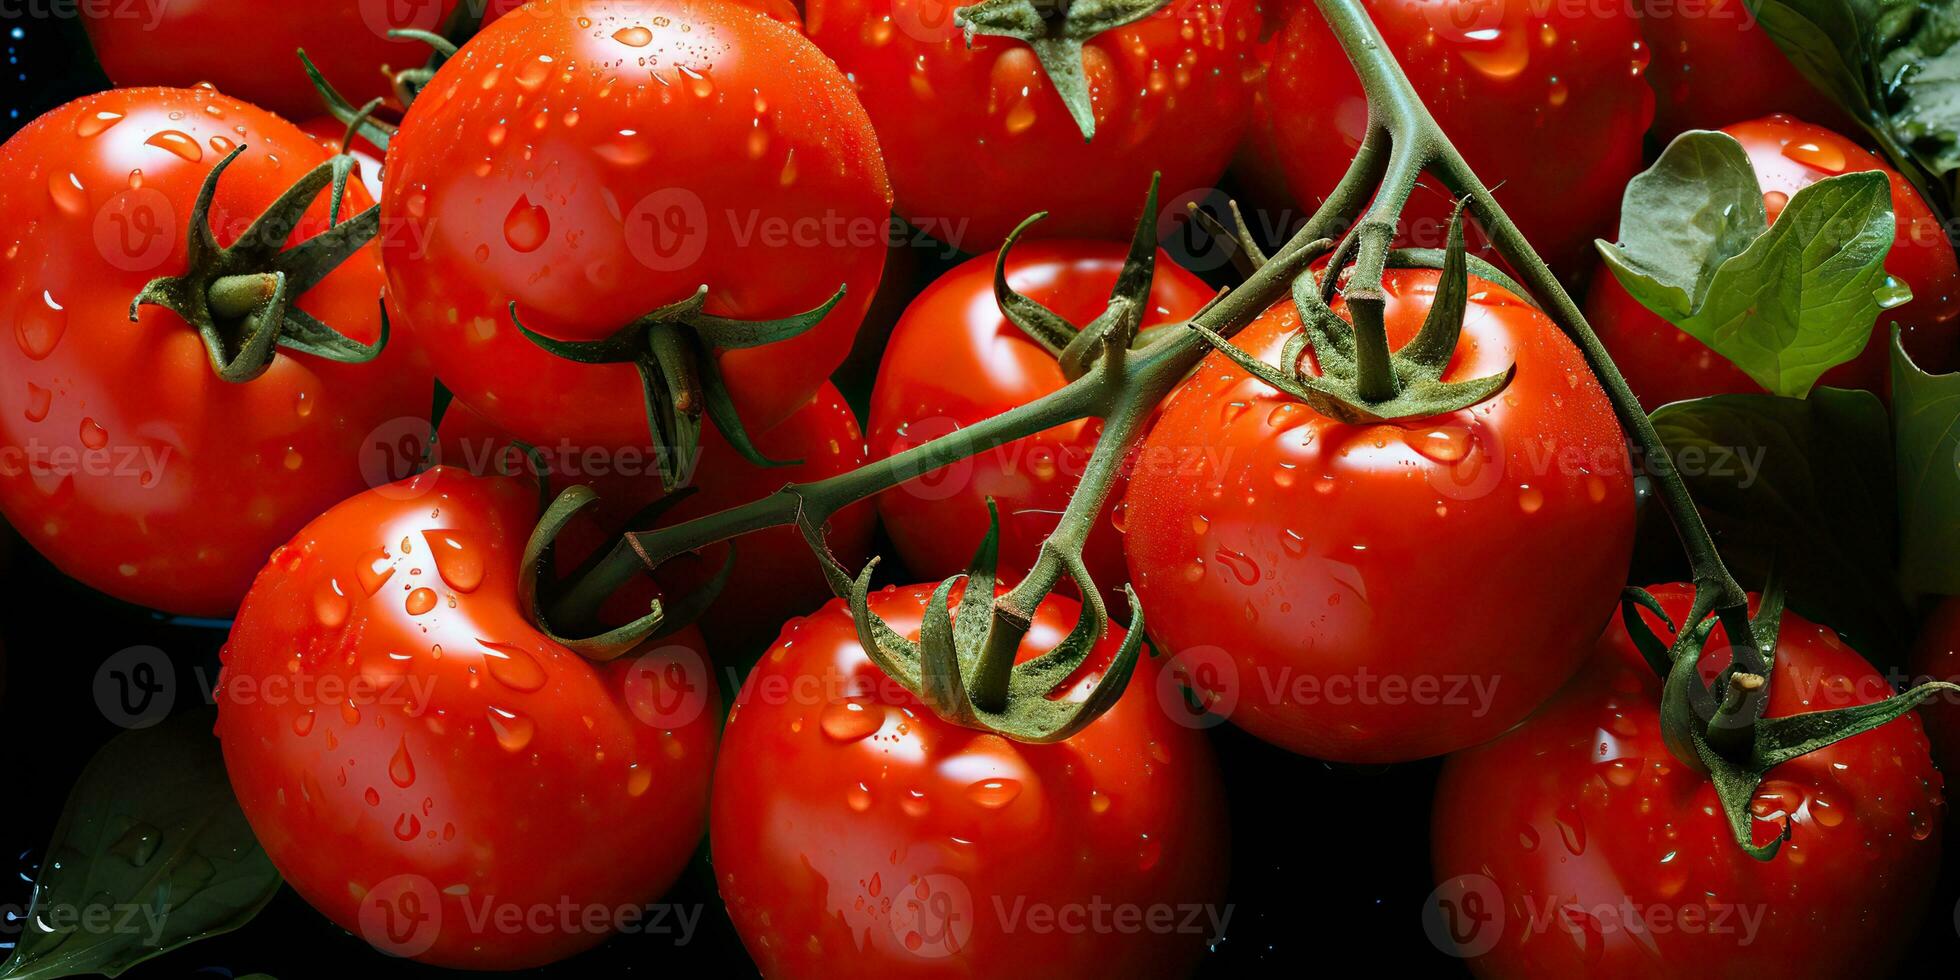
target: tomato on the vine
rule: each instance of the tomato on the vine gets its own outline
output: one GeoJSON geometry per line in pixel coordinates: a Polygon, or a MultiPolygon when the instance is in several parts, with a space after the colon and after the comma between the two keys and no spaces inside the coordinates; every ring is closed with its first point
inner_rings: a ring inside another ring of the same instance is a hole
{"type": "MultiPolygon", "coordinates": [[[[714,867],[732,920],[765,977],[1180,975],[1188,972],[1219,925],[1227,829],[1215,765],[1202,732],[1180,721],[1160,699],[1159,668],[1146,656],[1109,712],[1063,743],[1025,744],[952,725],[934,715],[866,658],[848,608],[839,600],[789,624],[743,685],[728,721],[715,776],[711,823],[714,867]],[[1119,933],[1119,920],[1139,924],[1119,933]]],[[[873,592],[869,608],[899,633],[917,637],[932,585],[873,592]]],[[[1066,597],[1044,600],[1017,657],[1022,660],[1054,646],[1074,624],[1080,606],[1066,597]]],[[[1121,642],[1117,626],[1062,689],[1064,697],[1084,697],[1121,642]]]]}
{"type": "MultiPolygon", "coordinates": [[[[632,526],[636,515],[665,497],[652,465],[653,448],[593,455],[567,443],[540,446],[535,460],[480,414],[460,403],[451,404],[440,425],[441,462],[477,473],[536,474],[541,466],[550,473],[549,490],[555,493],[574,483],[590,485],[599,498],[589,509],[590,519],[569,525],[559,539],[559,552],[566,567],[611,544],[613,534],[673,524],[758,500],[790,483],[815,481],[850,471],[866,463],[865,438],[854,415],[834,386],[826,382],[817,394],[776,427],[756,435],[757,447],[772,458],[801,461],[793,466],[759,467],[745,460],[716,435],[706,434],[690,495],[664,511],[649,526],[632,526]]],[[[706,611],[699,624],[719,649],[734,652],[754,651],[769,643],[784,620],[813,608],[832,596],[822,570],[797,528],[779,527],[744,535],[735,541],[735,561],[718,599],[706,611]]],[[[876,515],[869,501],[841,509],[830,521],[825,542],[846,568],[857,568],[869,556],[876,515]]],[[[728,556],[725,544],[668,560],[653,577],[668,596],[684,596],[709,584],[728,556]]],[[[619,591],[605,606],[610,622],[624,622],[644,614],[656,588],[645,580],[619,591]]]]}
{"type": "Polygon", "coordinates": [[[444,966],[511,970],[557,960],[605,938],[586,918],[562,919],[566,902],[578,913],[644,905],[664,891],[687,865],[705,824],[719,699],[699,634],[688,628],[602,665],[590,662],[544,635],[525,615],[519,576],[521,553],[538,515],[537,489],[523,479],[484,478],[442,467],[362,493],[329,510],[273,554],[247,597],[223,654],[216,729],[234,790],[259,842],[287,882],[326,916],[386,952],[444,966]]]}
{"type": "MultiPolygon", "coordinates": [[[[1640,77],[1647,60],[1637,21],[1625,7],[1453,0],[1379,0],[1367,11],[1431,113],[1537,251],[1562,276],[1579,272],[1596,236],[1609,232],[1621,191],[1641,167],[1643,137],[1652,115],[1653,94],[1640,77]]],[[[1366,132],[1367,112],[1362,85],[1314,3],[1297,3],[1279,36],[1267,92],[1276,126],[1277,145],[1295,201],[1316,204],[1335,187],[1366,132]]],[[[1421,247],[1442,247],[1452,202],[1448,194],[1427,180],[1413,192],[1402,217],[1402,240],[1421,247]]]]}
{"type": "Polygon", "coordinates": [[[813,328],[786,340],[712,353],[744,423],[760,432],[803,405],[845,355],[879,280],[889,228],[890,195],[875,135],[842,74],[793,29],[719,0],[540,0],[486,28],[446,62],[410,108],[386,156],[384,215],[391,230],[387,267],[394,298],[455,395],[533,445],[568,437],[583,444],[645,445],[650,436],[641,378],[632,363],[580,364],[535,347],[512,320],[551,339],[600,342],[651,312],[707,290],[703,314],[748,321],[790,317],[821,308],[842,286],[846,294],[813,328]]]}
{"type": "Polygon", "coordinates": [[[439,33],[460,2],[483,3],[486,22],[519,5],[523,0],[440,0],[416,3],[354,2],[263,2],[259,0],[174,0],[156,4],[91,3],[78,6],[83,24],[105,73],[117,86],[214,84],[223,93],[295,119],[319,113],[322,101],[294,53],[299,48],[356,104],[392,94],[384,69],[406,70],[425,63],[433,51],[421,40],[389,37],[390,30],[415,29],[439,33]]]}
{"type": "MultiPolygon", "coordinates": [[[[1060,390],[1066,380],[1055,356],[1006,319],[993,295],[994,255],[974,257],[930,284],[908,307],[892,332],[872,395],[870,431],[871,451],[881,459],[1060,390]]],[[[1001,520],[1000,571],[1010,577],[1027,571],[1073,493],[1101,432],[1099,420],[1083,419],[1052,428],[890,489],[877,497],[879,513],[909,571],[935,581],[962,571],[989,528],[987,498],[995,500],[1001,520]]],[[[1013,289],[1079,326],[1101,314],[1125,261],[1125,245],[1102,242],[1040,240],[1016,244],[1006,260],[1006,279],[1013,289]]],[[[1213,290],[1159,251],[1144,327],[1187,319],[1211,298],[1213,290]]],[[[1110,525],[1125,488],[1119,477],[1085,549],[1085,562],[1113,608],[1120,611],[1125,572],[1121,538],[1110,525]]]]}
{"type": "Polygon", "coordinates": [[[992,249],[1028,214],[1045,210],[1052,216],[1032,231],[1039,235],[1127,240],[1154,172],[1161,172],[1167,199],[1211,187],[1228,165],[1248,107],[1248,82],[1259,70],[1252,53],[1261,19],[1258,0],[1196,0],[1169,5],[1144,19],[1098,34],[1083,45],[1083,67],[1095,121],[1093,138],[1087,140],[1028,42],[983,34],[968,39],[952,17],[959,0],[810,0],[805,11],[809,36],[851,76],[878,131],[890,169],[898,214],[933,237],[971,253],[992,249]]]}
{"type": "MultiPolygon", "coordinates": [[[[1127,495],[1125,548],[1152,639],[1189,674],[1203,701],[1262,739],[1304,754],[1337,761],[1386,762],[1436,755],[1488,739],[1519,721],[1570,676],[1619,595],[1631,552],[1634,514],[1631,467],[1613,411],[1578,351],[1544,314],[1501,286],[1472,278],[1460,344],[1442,380],[1460,380],[1516,371],[1503,391],[1467,409],[1426,419],[1370,424],[1340,422],[1254,378],[1217,352],[1167,402],[1141,453],[1127,495]]],[[[1386,332],[1393,348],[1413,338],[1432,305],[1439,272],[1390,269],[1384,280],[1386,332]]],[[[1274,306],[1233,339],[1243,350],[1271,364],[1301,323],[1290,299],[1274,306]]]]}
{"type": "MultiPolygon", "coordinates": [[[[198,330],[169,308],[144,304],[131,323],[131,303],[152,279],[186,274],[194,203],[212,168],[240,145],[245,148],[218,180],[208,222],[219,246],[231,246],[282,193],[329,156],[292,123],[208,89],[113,89],[54,109],[21,130],[0,149],[0,209],[11,218],[0,257],[0,314],[14,343],[0,344],[0,450],[0,509],[23,536],[65,572],[115,597],[181,614],[229,615],[269,552],[322,509],[365,487],[360,454],[370,432],[391,419],[426,412],[430,387],[408,352],[392,346],[369,364],[344,364],[280,347],[261,376],[237,384],[220,379],[198,330]]],[[[364,345],[380,340],[381,249],[369,244],[300,296],[292,305],[364,345]]],[[[294,244],[328,230],[329,194],[321,193],[287,241],[294,244]]],[[[346,188],[342,220],[373,203],[357,181],[346,188]]]]}
{"type": "Polygon", "coordinates": [[[1799,113],[1835,129],[1848,130],[1856,124],[1804,77],[1763,28],[1746,0],[1711,0],[1695,9],[1659,0],[1647,0],[1642,5],[1640,29],[1652,56],[1646,74],[1657,95],[1653,135],[1664,141],[1690,129],[1713,129],[1777,112],[1799,113]]]}
{"type": "MultiPolygon", "coordinates": [[[[1760,846],[1790,831],[1775,857],[1759,862],[1736,844],[1709,776],[1678,761],[1663,743],[1658,677],[1616,620],[1579,676],[1529,721],[1497,741],[1457,754],[1444,765],[1434,805],[1433,856],[1441,906],[1474,973],[1491,977],[1724,977],[1759,974],[1818,978],[1885,974],[1924,909],[1939,867],[1943,786],[1916,718],[1905,717],[1783,763],[1770,771],[1751,802],[1753,840],[1760,846]]],[[[1888,681],[1829,629],[1785,613],[1773,662],[1767,718],[1874,702],[1894,693],[1888,681]]],[[[1699,662],[1704,683],[1728,663],[1727,633],[1718,625],[1699,662]]],[[[1691,587],[1673,584],[1651,590],[1676,624],[1689,611],[1691,587]]],[[[1640,613],[1665,642],[1673,639],[1658,616],[1640,613]]]]}
{"type": "MultiPolygon", "coordinates": [[[[1883,264],[1887,274],[1912,289],[1912,301],[1880,315],[1861,355],[1824,373],[1818,384],[1883,392],[1889,390],[1890,328],[1895,321],[1903,328],[1903,342],[1916,363],[1935,368],[1947,364],[1960,341],[1960,263],[1939,219],[1904,177],[1854,142],[1827,129],[1783,114],[1728,125],[1721,130],[1740,142],[1757,174],[1768,216],[1773,223],[1793,194],[1817,181],[1846,172],[1879,171],[1888,177],[1897,222],[1894,243],[1883,264]]],[[[1585,315],[1645,408],[1650,410],[1669,402],[1725,393],[1758,393],[1764,389],[1733,363],[1640,304],[1603,268],[1594,275],[1585,303],[1585,315]]]]}

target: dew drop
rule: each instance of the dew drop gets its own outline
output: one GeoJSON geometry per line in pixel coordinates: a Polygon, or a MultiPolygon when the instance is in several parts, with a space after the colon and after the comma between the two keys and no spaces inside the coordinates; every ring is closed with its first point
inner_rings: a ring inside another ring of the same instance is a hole
{"type": "Polygon", "coordinates": [[[461,532],[444,529],[432,529],[421,532],[423,537],[430,547],[438,574],[447,585],[460,592],[468,593],[478,588],[482,583],[485,567],[481,552],[471,544],[461,532]]]}
{"type": "Polygon", "coordinates": [[[392,782],[399,787],[408,788],[414,783],[416,776],[412,759],[407,748],[405,738],[398,742],[397,749],[391,758],[388,767],[388,773],[392,782]]]}
{"type": "Polygon", "coordinates": [[[44,291],[39,302],[28,301],[22,304],[22,308],[16,319],[16,340],[21,351],[30,359],[38,360],[46,358],[59,343],[65,333],[68,315],[64,307],[49,293],[44,291]]]}
{"type": "Polygon", "coordinates": [[[966,794],[973,803],[984,808],[996,810],[1004,808],[1013,802],[1020,794],[1022,787],[1018,780],[1004,778],[990,778],[973,783],[967,787],[966,794]]]}
{"type": "Polygon", "coordinates": [[[162,130],[149,137],[144,143],[165,150],[188,162],[197,163],[203,159],[203,152],[197,141],[185,133],[174,130],[162,130]]]}
{"type": "Polygon", "coordinates": [[[411,812],[403,812],[394,825],[394,833],[399,840],[408,841],[415,839],[419,835],[421,827],[419,819],[411,812]]]}
{"type": "Polygon", "coordinates": [[[52,394],[50,390],[29,382],[27,386],[27,403],[25,411],[25,416],[28,422],[38,422],[44,420],[50,411],[51,406],[52,394]]]}
{"type": "Polygon", "coordinates": [[[484,648],[484,660],[491,676],[506,687],[519,692],[530,692],[538,690],[545,685],[547,678],[546,672],[535,656],[528,651],[515,645],[479,640],[479,644],[484,648]]]}
{"type": "Polygon", "coordinates": [[[319,587],[314,598],[314,608],[316,619],[322,626],[331,629],[340,627],[347,619],[350,608],[349,600],[343,593],[337,580],[331,579],[319,587]]]}
{"type": "Polygon", "coordinates": [[[124,115],[117,112],[104,110],[84,114],[76,120],[74,131],[76,136],[84,138],[94,137],[110,128],[123,119],[124,115]]]}
{"type": "Polygon", "coordinates": [[[533,252],[542,245],[549,235],[550,227],[549,217],[544,207],[531,204],[527,195],[520,195],[505,217],[503,229],[506,242],[514,250],[525,253],[533,252]]]}
{"type": "Polygon", "coordinates": [[[50,174],[48,182],[48,189],[51,200],[61,211],[72,216],[82,214],[87,210],[88,202],[86,191],[81,182],[79,176],[71,172],[56,171],[50,174]]]}
{"type": "Polygon", "coordinates": [[[356,576],[365,594],[372,596],[391,578],[394,571],[394,564],[385,549],[374,548],[357,559],[356,576]]]}
{"type": "Polygon", "coordinates": [[[615,31],[612,35],[612,39],[622,44],[630,47],[639,48],[649,45],[653,39],[652,31],[643,26],[632,26],[615,31]]]}
{"type": "Polygon", "coordinates": [[[105,429],[91,418],[85,418],[80,422],[79,435],[80,440],[85,447],[91,450],[100,450],[108,443],[108,435],[105,429]]]}
{"type": "Polygon", "coordinates": [[[527,715],[491,706],[487,713],[488,721],[497,740],[504,749],[514,752],[523,750],[531,741],[535,733],[535,723],[527,715]]]}
{"type": "Polygon", "coordinates": [[[437,604],[438,596],[433,590],[426,588],[416,588],[410,592],[405,601],[405,611],[412,616],[420,616],[432,610],[437,604]]]}
{"type": "Polygon", "coordinates": [[[884,725],[885,713],[881,705],[854,700],[848,700],[827,705],[820,716],[820,728],[826,736],[836,742],[847,743],[858,741],[875,733],[884,725]]]}

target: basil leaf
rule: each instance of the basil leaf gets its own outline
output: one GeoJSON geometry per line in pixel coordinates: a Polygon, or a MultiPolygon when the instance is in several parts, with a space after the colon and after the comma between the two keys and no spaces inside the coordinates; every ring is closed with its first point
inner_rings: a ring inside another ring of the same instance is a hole
{"type": "Polygon", "coordinates": [[[1892,345],[1893,402],[1901,520],[1901,583],[1908,594],[1960,595],[1960,516],[1960,374],[1929,375],[1917,367],[1903,350],[1895,324],[1892,345]]]}
{"type": "Polygon", "coordinates": [[[235,929],[249,921],[275,895],[281,880],[254,837],[231,792],[209,710],[180,715],[153,727],[125,732],[110,741],[88,763],[70,794],[50,844],[14,954],[0,969],[0,978],[38,978],[101,974],[113,977],[142,961],[198,939],[235,929]]]}
{"type": "Polygon", "coordinates": [[[1873,658],[1887,657],[1905,645],[1898,624],[1911,621],[1896,586],[1896,487],[1885,406],[1872,393],[1823,387],[1801,400],[1765,395],[1722,395],[1664,405],[1651,415],[1655,427],[1696,500],[1732,571],[1746,584],[1760,587],[1776,558],[1786,583],[1790,606],[1807,617],[1834,627],[1873,658]]]}
{"type": "Polygon", "coordinates": [[[1623,198],[1622,245],[1598,244],[1614,276],[1634,298],[1735,364],[1770,393],[1801,398],[1827,369],[1855,358],[1866,347],[1879,312],[1910,300],[1910,292],[1885,274],[1883,263],[1896,235],[1889,180],[1879,172],[1843,173],[1807,186],[1791,197],[1774,224],[1767,223],[1759,186],[1740,143],[1723,132],[1692,131],[1674,139],[1655,166],[1632,180],[1623,198]]]}

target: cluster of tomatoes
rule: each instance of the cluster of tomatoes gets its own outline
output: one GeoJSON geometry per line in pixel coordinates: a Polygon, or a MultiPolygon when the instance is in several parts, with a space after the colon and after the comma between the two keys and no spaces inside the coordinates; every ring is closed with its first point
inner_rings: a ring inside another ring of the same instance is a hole
{"type": "MultiPolygon", "coordinates": [[[[1634,546],[1637,472],[1611,403],[1578,346],[1510,282],[1474,276],[1448,381],[1511,373],[1499,395],[1446,416],[1373,422],[1324,413],[1212,353],[1158,409],[1081,552],[1113,611],[1131,582],[1153,646],[1112,709],[1065,741],[1033,745],[943,721],[865,654],[863,628],[794,527],[776,527],[676,559],[603,599],[599,626],[631,631],[657,602],[671,614],[626,648],[595,653],[540,619],[538,587],[601,562],[624,531],[676,524],[865,466],[1035,401],[1070,383],[1055,355],[1001,312],[999,284],[1078,326],[1104,312],[1153,173],[1180,206],[1233,176],[1253,214],[1283,216],[1332,194],[1368,128],[1365,90],[1315,2],[1178,0],[1078,38],[1066,3],[1042,22],[1080,50],[1093,138],[1027,40],[969,33],[935,0],[548,0],[442,4],[207,2],[88,24],[113,88],[49,111],[0,147],[0,312],[16,343],[0,346],[0,512],[64,573],[118,599],[177,614],[231,618],[216,727],[236,800],[277,871],[316,909],[385,952],[444,966],[504,970],[560,961],[609,935],[533,909],[645,907],[675,883],[706,834],[726,911],[765,976],[1188,974],[1213,936],[1182,925],[1225,901],[1226,803],[1205,729],[1219,717],[1303,757],[1385,764],[1451,754],[1435,799],[1433,856],[1450,937],[1486,976],[1701,974],[1757,964],[1826,977],[1887,961],[1933,885],[1946,806],[1927,738],[1913,715],[1785,762],[1759,789],[1752,832],[1789,841],[1770,863],[1737,848],[1710,779],[1663,744],[1661,683],[1616,615],[1634,546]],[[973,255],[913,296],[880,294],[917,233],[973,255]],[[831,378],[855,348],[883,352],[864,426],[831,378]],[[538,559],[540,501],[577,484],[597,492],[538,559]],[[1653,927],[1653,916],[1722,911],[1751,931],[1653,927]],[[318,268],[284,261],[356,227],[373,231],[318,268]],[[288,190],[346,155],[361,179],[313,184],[302,214],[288,190]],[[345,98],[360,115],[327,116],[294,48],[345,98]],[[1036,209],[1030,241],[1000,245],[1036,209]],[[213,370],[257,357],[244,380],[213,370]]],[[[1586,290],[1585,312],[1644,406],[1761,389],[1750,375],[1643,304],[1592,256],[1656,139],[1718,126],[1747,152],[1771,222],[1800,190],[1843,173],[1885,172],[1898,229],[1883,269],[1914,296],[1822,383],[1885,393],[1894,318],[1916,363],[1946,369],[1960,340],[1960,265],[1936,213],[1732,1],[1696,17],[1643,17],[1619,4],[1381,0],[1365,8],[1422,99],[1555,273],[1586,290]]],[[[998,510],[1000,576],[1010,585],[1036,562],[1103,430],[1093,417],[1042,430],[839,511],[821,531],[829,552],[855,571],[881,528],[918,585],[873,592],[869,612],[916,638],[936,582],[964,571],[998,510]]],[[[1770,717],[1884,700],[1893,687],[1830,629],[1785,615],[1773,665],[1770,717]]],[[[1448,287],[1442,270],[1396,266],[1383,281],[1389,343],[1414,339],[1448,287]]],[[[1176,328],[1218,291],[1159,251],[1142,326],[1176,328]]],[[[1303,326],[1290,298],[1265,309],[1233,342],[1271,364],[1303,326]]],[[[1451,199],[1425,184],[1402,215],[1401,242],[1440,247],[1451,199]]],[[[1049,652],[1083,615],[1074,597],[1042,602],[1017,657],[1049,652]]],[[[1950,605],[1925,628],[1924,671],[1960,672],[1960,615],[1950,605]]],[[[1085,699],[1124,638],[1116,625],[1052,698],[1085,699]]],[[[1690,606],[1687,586],[1662,586],[1644,624],[1670,641],[1690,606]]],[[[1728,664],[1718,628],[1703,652],[1704,681],[1728,664]]]]}

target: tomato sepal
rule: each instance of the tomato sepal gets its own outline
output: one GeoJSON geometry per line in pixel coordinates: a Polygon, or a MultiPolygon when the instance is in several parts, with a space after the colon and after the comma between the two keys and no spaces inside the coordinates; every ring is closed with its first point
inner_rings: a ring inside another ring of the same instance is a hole
{"type": "MultiPolygon", "coordinates": [[[[390,141],[399,128],[395,125],[367,114],[367,110],[355,106],[338,91],[324,76],[302,47],[296,50],[296,55],[328,114],[350,127],[350,132],[358,130],[360,135],[385,155],[390,141]]],[[[352,140],[344,140],[343,147],[352,146],[352,140]]]]}
{"type": "Polygon", "coordinates": [[[563,491],[545,509],[526,542],[519,565],[518,592],[524,615],[552,640],[595,662],[615,660],[655,634],[667,617],[662,601],[658,598],[651,600],[649,612],[626,624],[589,637],[567,637],[554,629],[543,614],[546,603],[540,593],[542,583],[550,581],[555,564],[553,546],[558,536],[577,514],[598,500],[596,493],[583,484],[574,484],[563,491]]]}
{"type": "Polygon", "coordinates": [[[187,269],[182,274],[151,279],[130,302],[129,319],[137,322],[142,306],[164,306],[195,327],[205,345],[214,371],[225,381],[242,384],[260,377],[270,366],[277,347],[286,347],[342,363],[365,363],[379,356],[387,341],[386,330],[372,345],[356,342],[294,306],[293,300],[314,286],[372,239],[379,229],[380,211],[378,204],[289,249],[283,247],[320,191],[331,188],[331,205],[336,218],[353,158],[339,154],[311,170],[280,195],[230,246],[219,246],[210,222],[210,209],[223,172],[248,148],[241,144],[213,166],[200,188],[189,220],[187,269]]]}
{"type": "Polygon", "coordinates": [[[1084,43],[1102,33],[1146,18],[1165,6],[1169,0],[1083,0],[1074,4],[1065,0],[986,0],[954,10],[954,24],[964,30],[969,47],[975,34],[1020,39],[1029,45],[1087,142],[1093,139],[1096,125],[1084,65],[1084,43]]]}

